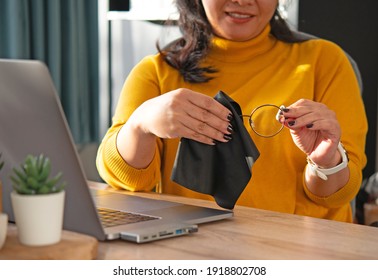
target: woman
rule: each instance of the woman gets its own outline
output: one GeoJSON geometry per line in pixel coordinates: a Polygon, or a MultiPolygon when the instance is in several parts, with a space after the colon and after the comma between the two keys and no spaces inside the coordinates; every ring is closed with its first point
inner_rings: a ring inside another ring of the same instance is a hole
{"type": "Polygon", "coordinates": [[[214,100],[214,95],[221,89],[240,105],[245,115],[261,104],[283,104],[287,107],[281,113],[285,128],[274,137],[264,138],[256,135],[246,121],[246,126],[261,155],[253,167],[253,176],[238,201],[240,205],[348,222],[352,221],[350,202],[358,191],[362,178],[362,170],[366,163],[364,148],[367,129],[367,121],[355,74],[344,52],[333,43],[318,39],[299,42],[277,12],[278,0],[176,0],[180,16],[179,25],[184,36],[161,50],[158,54],[146,57],[132,71],[125,82],[111,126],[104,138],[98,152],[97,165],[100,174],[107,183],[116,188],[122,188],[134,191],[151,190],[156,187],[155,191],[200,198],[208,198],[176,184],[169,180],[180,137],[186,137],[209,145],[232,140],[233,127],[229,124],[233,116],[229,110],[214,100]],[[348,161],[341,142],[350,155],[348,161]]]}

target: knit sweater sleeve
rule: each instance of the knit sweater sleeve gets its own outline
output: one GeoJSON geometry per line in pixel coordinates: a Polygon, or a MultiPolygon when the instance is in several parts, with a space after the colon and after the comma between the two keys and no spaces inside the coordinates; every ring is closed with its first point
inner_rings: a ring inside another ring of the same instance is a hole
{"type": "Polygon", "coordinates": [[[112,120],[112,124],[103,139],[98,150],[96,162],[98,171],[103,180],[113,187],[126,189],[132,191],[143,191],[152,190],[161,181],[160,167],[162,148],[162,143],[161,139],[157,139],[156,143],[155,154],[151,163],[145,169],[136,169],[123,160],[117,149],[116,142],[118,133],[135,109],[145,101],[161,94],[158,86],[153,56],[144,58],[139,64],[138,63],[130,73],[125,82],[118,101],[116,110],[112,120]]]}
{"type": "Polygon", "coordinates": [[[310,199],[318,204],[331,208],[339,207],[351,201],[357,193],[360,187],[362,179],[362,171],[366,164],[366,156],[364,151],[367,128],[367,121],[364,106],[355,73],[347,57],[339,47],[330,42],[322,41],[318,59],[316,66],[317,77],[315,92],[315,100],[326,104],[329,108],[335,112],[342,130],[341,141],[348,153],[349,159],[348,165],[350,172],[349,181],[345,186],[335,193],[327,197],[319,197],[310,192],[304,182],[304,188],[305,192],[310,199]]]}

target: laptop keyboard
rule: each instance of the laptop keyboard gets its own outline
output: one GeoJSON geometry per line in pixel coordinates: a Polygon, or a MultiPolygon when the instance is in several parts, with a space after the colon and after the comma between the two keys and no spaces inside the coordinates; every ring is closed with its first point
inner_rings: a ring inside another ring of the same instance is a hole
{"type": "Polygon", "coordinates": [[[105,227],[110,227],[114,226],[134,223],[152,220],[159,219],[159,217],[157,217],[146,215],[128,212],[121,211],[105,208],[98,208],[97,210],[99,214],[100,219],[102,223],[105,227]]]}

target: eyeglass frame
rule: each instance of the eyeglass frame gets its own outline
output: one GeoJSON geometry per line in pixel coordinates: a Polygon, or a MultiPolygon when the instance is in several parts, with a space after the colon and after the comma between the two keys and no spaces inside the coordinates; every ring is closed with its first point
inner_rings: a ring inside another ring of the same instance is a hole
{"type": "Polygon", "coordinates": [[[258,132],[254,129],[254,124],[252,120],[252,117],[255,112],[259,109],[263,107],[271,106],[277,108],[278,110],[277,114],[276,115],[276,120],[279,121],[279,116],[283,114],[283,112],[286,107],[283,105],[279,106],[272,104],[262,104],[253,109],[251,113],[248,115],[241,115],[241,117],[246,118],[248,118],[248,121],[251,128],[254,133],[259,136],[265,138],[271,138],[275,136],[281,132],[284,127],[284,125],[285,124],[281,123],[281,126],[278,131],[272,134],[268,135],[264,135],[258,132]]]}

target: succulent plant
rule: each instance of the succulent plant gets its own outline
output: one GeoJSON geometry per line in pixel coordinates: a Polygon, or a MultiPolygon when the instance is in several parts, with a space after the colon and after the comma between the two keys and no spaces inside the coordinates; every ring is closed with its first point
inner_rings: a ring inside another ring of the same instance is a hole
{"type": "Polygon", "coordinates": [[[60,183],[59,182],[62,177],[62,173],[60,172],[54,177],[50,179],[49,177],[51,170],[51,162],[49,158],[42,154],[38,156],[28,155],[25,160],[21,165],[19,169],[13,167],[13,172],[14,174],[10,176],[12,182],[13,188],[17,193],[22,194],[34,195],[43,194],[56,193],[62,191],[65,187],[66,182],[60,183]]]}

